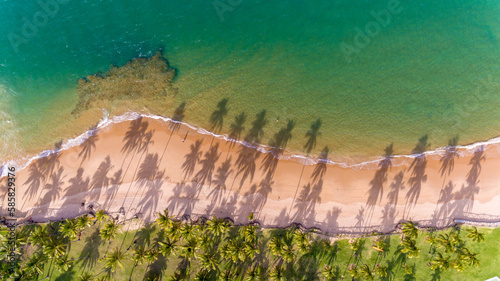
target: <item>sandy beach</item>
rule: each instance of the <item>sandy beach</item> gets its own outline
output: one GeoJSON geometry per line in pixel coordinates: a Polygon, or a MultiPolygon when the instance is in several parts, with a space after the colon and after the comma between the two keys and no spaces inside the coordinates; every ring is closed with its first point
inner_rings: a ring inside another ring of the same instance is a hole
{"type": "MultiPolygon", "coordinates": [[[[123,122],[105,127],[80,145],[34,161],[28,167],[16,173],[16,207],[20,218],[38,221],[54,220],[71,217],[93,210],[102,209],[122,219],[138,216],[145,221],[154,221],[158,213],[167,208],[170,214],[181,217],[187,215],[192,219],[202,216],[230,217],[237,223],[246,223],[250,212],[265,227],[284,227],[296,222],[308,228],[315,227],[329,233],[359,233],[375,231],[387,232],[392,230],[399,221],[406,220],[418,221],[420,225],[441,227],[453,224],[453,219],[484,221],[500,220],[500,178],[499,174],[500,160],[496,145],[486,145],[465,157],[458,157],[452,151],[443,156],[419,156],[406,165],[394,166],[391,158],[383,158],[376,169],[352,169],[320,162],[314,165],[303,165],[303,161],[289,160],[278,160],[270,153],[263,153],[236,143],[201,134],[184,125],[143,117],[136,120],[123,122]]],[[[7,215],[7,196],[5,193],[1,208],[2,217],[7,215]]],[[[5,187],[5,176],[0,182],[5,187]]]]}

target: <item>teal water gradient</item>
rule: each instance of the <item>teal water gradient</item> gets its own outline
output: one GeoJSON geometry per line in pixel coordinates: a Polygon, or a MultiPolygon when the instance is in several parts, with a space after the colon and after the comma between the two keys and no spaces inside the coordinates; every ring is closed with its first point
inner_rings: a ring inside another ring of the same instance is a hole
{"type": "MultiPolygon", "coordinates": [[[[339,156],[360,157],[378,155],[387,144],[395,142],[396,152],[408,154],[419,137],[428,133],[433,147],[445,145],[448,139],[458,134],[462,144],[493,137],[500,132],[500,2],[488,0],[400,1],[402,12],[392,16],[390,23],[348,62],[340,47],[341,42],[353,44],[356,26],[362,29],[375,18],[369,12],[385,10],[390,1],[331,0],[327,1],[276,1],[244,0],[219,17],[212,1],[202,0],[184,1],[148,0],[67,1],[29,41],[19,45],[17,54],[9,39],[13,34],[22,35],[23,17],[32,20],[35,14],[43,10],[37,1],[4,0],[0,4],[0,82],[6,89],[0,100],[0,126],[12,136],[1,139],[0,158],[9,157],[9,147],[15,146],[20,150],[46,146],[56,141],[60,134],[71,120],[68,115],[76,101],[76,82],[81,77],[108,69],[110,64],[122,65],[134,57],[151,55],[161,47],[170,64],[179,70],[176,83],[180,90],[176,100],[188,102],[187,121],[206,128],[210,113],[220,98],[230,97],[231,110],[228,120],[243,110],[252,116],[262,109],[267,109],[269,120],[295,118],[297,124],[291,149],[299,151],[303,143],[303,135],[312,121],[319,117],[324,124],[318,148],[328,145],[339,156]]],[[[265,140],[284,123],[270,122],[265,140]]]]}

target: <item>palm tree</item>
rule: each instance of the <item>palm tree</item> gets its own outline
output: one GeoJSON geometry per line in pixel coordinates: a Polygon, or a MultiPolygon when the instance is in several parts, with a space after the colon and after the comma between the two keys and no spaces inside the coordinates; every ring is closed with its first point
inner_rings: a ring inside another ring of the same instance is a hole
{"type": "Polygon", "coordinates": [[[450,232],[449,238],[450,236],[450,240],[454,246],[461,245],[463,244],[463,241],[458,233],[456,233],[452,232],[451,234],[450,232]]]}
{"type": "Polygon", "coordinates": [[[149,263],[150,264],[156,261],[158,257],[158,252],[153,248],[149,248],[151,249],[146,250],[144,256],[145,261],[149,263]]]}
{"type": "Polygon", "coordinates": [[[245,129],[244,124],[246,121],[246,114],[243,112],[236,116],[234,121],[230,126],[230,130],[229,137],[232,139],[238,139],[240,138],[242,133],[244,130],[245,129]]]}
{"type": "Polygon", "coordinates": [[[209,272],[205,270],[200,270],[200,271],[196,273],[193,280],[198,281],[206,281],[211,280],[209,276],[209,272]]]}
{"type": "Polygon", "coordinates": [[[453,263],[453,267],[458,271],[460,272],[465,270],[466,269],[464,261],[462,260],[462,256],[460,255],[458,255],[456,259],[453,263]]]}
{"type": "Polygon", "coordinates": [[[21,255],[21,253],[19,247],[16,247],[16,245],[9,243],[5,241],[1,241],[3,242],[0,242],[0,261],[5,261],[11,258],[9,257],[13,254],[17,256],[21,255]]]}
{"type": "Polygon", "coordinates": [[[46,243],[48,235],[47,231],[45,227],[40,225],[36,225],[35,228],[30,234],[27,239],[27,242],[31,244],[31,245],[35,245],[44,246],[46,243]]]}
{"type": "Polygon", "coordinates": [[[354,278],[357,278],[359,275],[359,273],[356,265],[354,264],[349,264],[348,269],[349,274],[354,278]]]}
{"type": "Polygon", "coordinates": [[[143,246],[138,246],[137,248],[132,251],[132,259],[134,262],[134,266],[138,264],[143,264],[146,260],[146,256],[145,258],[146,251],[143,246]]]}
{"type": "Polygon", "coordinates": [[[402,266],[403,267],[406,274],[408,275],[412,275],[414,271],[415,265],[411,266],[405,263],[403,263],[402,266]]]}
{"type": "Polygon", "coordinates": [[[322,273],[325,279],[328,280],[335,280],[336,276],[335,271],[333,267],[329,265],[325,265],[322,270],[322,273]]]}
{"type": "Polygon", "coordinates": [[[204,253],[200,255],[199,259],[201,268],[205,270],[218,270],[220,262],[220,258],[219,257],[216,253],[204,253]]]}
{"type": "Polygon", "coordinates": [[[83,230],[87,227],[91,227],[92,225],[92,219],[87,214],[83,214],[85,215],[81,216],[76,219],[76,225],[78,233],[78,240],[80,240],[83,230]]]}
{"type": "Polygon", "coordinates": [[[401,224],[403,225],[401,226],[403,234],[411,239],[416,239],[418,236],[418,229],[416,228],[417,224],[411,221],[409,221],[401,224]]]}
{"type": "Polygon", "coordinates": [[[360,248],[363,241],[361,240],[363,239],[357,238],[355,239],[351,239],[349,240],[350,248],[351,249],[353,250],[353,253],[357,252],[360,248]]]}
{"type": "Polygon", "coordinates": [[[158,242],[159,246],[159,250],[158,248],[159,253],[163,255],[164,257],[168,257],[173,253],[175,252],[176,246],[176,241],[172,240],[171,239],[167,237],[165,240],[166,241],[162,241],[158,242]]]}
{"type": "Polygon", "coordinates": [[[443,257],[443,256],[439,251],[430,262],[431,266],[430,266],[432,270],[435,270],[439,268],[439,269],[444,270],[448,269],[451,265],[451,263],[449,259],[449,257],[443,257]]]}
{"type": "Polygon", "coordinates": [[[101,222],[106,220],[108,216],[106,214],[104,210],[98,210],[95,214],[95,220],[100,223],[101,223],[101,222]]]}
{"type": "Polygon", "coordinates": [[[467,265],[471,267],[478,267],[479,265],[479,261],[476,256],[477,256],[477,253],[471,253],[468,249],[464,248],[463,251],[463,253],[459,255],[463,261],[465,265],[467,265]]]}
{"type": "Polygon", "coordinates": [[[401,250],[401,252],[407,254],[408,257],[410,258],[419,257],[419,250],[416,246],[416,241],[412,239],[409,237],[405,236],[401,241],[400,245],[404,247],[401,250]]]}
{"type": "Polygon", "coordinates": [[[477,227],[473,226],[470,228],[466,228],[467,233],[468,232],[466,236],[467,238],[471,238],[473,242],[481,242],[485,240],[484,235],[478,231],[477,227]]]}
{"type": "Polygon", "coordinates": [[[260,254],[260,251],[256,244],[250,242],[246,242],[244,247],[244,251],[246,255],[247,256],[251,259],[253,260],[256,256],[256,255],[260,254]]]}
{"type": "Polygon", "coordinates": [[[170,228],[166,229],[166,231],[165,231],[169,238],[170,237],[174,241],[179,239],[180,237],[180,230],[182,226],[182,223],[179,221],[172,220],[170,228]]]}
{"type": "Polygon", "coordinates": [[[168,211],[168,209],[164,209],[164,214],[160,213],[159,212],[159,216],[156,220],[156,221],[161,228],[165,230],[171,227],[172,225],[172,220],[169,216],[168,211]]]}
{"type": "Polygon", "coordinates": [[[126,255],[117,248],[115,248],[111,253],[111,254],[104,258],[105,260],[105,268],[109,269],[112,271],[110,272],[115,272],[116,268],[119,267],[123,269],[124,268],[122,262],[125,259],[126,255]]]}
{"type": "Polygon", "coordinates": [[[72,265],[73,264],[73,260],[69,259],[68,255],[65,255],[56,259],[56,266],[61,273],[67,272],[72,265]]]}
{"type": "Polygon", "coordinates": [[[210,236],[206,233],[202,233],[198,240],[199,240],[200,249],[204,252],[211,252],[211,251],[215,245],[216,244],[218,244],[216,240],[212,237],[210,236]]]}
{"type": "Polygon", "coordinates": [[[106,241],[110,241],[109,242],[117,236],[120,225],[119,225],[113,220],[110,222],[105,224],[103,229],[100,232],[101,237],[106,241]]]}
{"type": "Polygon", "coordinates": [[[228,244],[227,244],[223,247],[222,252],[223,254],[225,259],[230,259],[234,263],[236,263],[239,259],[239,261],[244,262],[246,259],[245,244],[240,239],[236,238],[230,240],[228,244]]]}
{"type": "Polygon", "coordinates": [[[261,266],[253,265],[253,266],[248,268],[246,272],[245,281],[257,281],[261,280],[261,276],[262,268],[261,266]]]}
{"type": "Polygon", "coordinates": [[[84,214],[84,215],[77,218],[76,221],[76,226],[79,228],[84,229],[86,227],[90,227],[92,224],[92,219],[86,214],[84,214]]]}
{"type": "Polygon", "coordinates": [[[435,239],[435,240],[437,243],[437,248],[444,248],[446,253],[453,252],[455,250],[453,245],[451,241],[451,239],[449,235],[445,233],[441,234],[439,234],[435,239]]]}
{"type": "Polygon", "coordinates": [[[199,233],[196,225],[195,225],[191,223],[186,223],[182,225],[180,229],[180,234],[183,239],[188,240],[197,237],[199,233]]]}
{"type": "Polygon", "coordinates": [[[220,273],[217,280],[227,281],[231,281],[234,280],[234,273],[230,270],[227,269],[221,272],[220,273]]]}
{"type": "Polygon", "coordinates": [[[208,230],[216,237],[217,237],[226,233],[230,228],[230,224],[228,223],[223,219],[219,219],[214,216],[212,220],[208,220],[207,225],[208,223],[208,230]]]}
{"type": "Polygon", "coordinates": [[[55,259],[62,255],[66,252],[67,244],[65,244],[63,240],[58,238],[50,237],[48,242],[43,248],[43,252],[48,258],[55,259]]]}
{"type": "Polygon", "coordinates": [[[30,256],[23,269],[24,272],[29,276],[33,277],[37,277],[41,274],[43,273],[44,269],[45,262],[47,261],[47,257],[43,254],[41,253],[37,253],[30,256]]]}
{"type": "Polygon", "coordinates": [[[320,130],[322,122],[320,118],[319,118],[311,124],[310,128],[306,133],[306,137],[308,138],[306,143],[304,146],[305,151],[306,149],[307,155],[309,155],[316,145],[317,139],[321,134],[320,130]]]}
{"type": "Polygon", "coordinates": [[[377,264],[375,268],[375,273],[381,278],[386,278],[388,275],[387,271],[387,267],[379,264],[377,264]]]}
{"type": "Polygon", "coordinates": [[[293,236],[293,240],[295,245],[297,246],[299,253],[304,254],[305,254],[310,251],[310,246],[308,234],[297,229],[294,233],[293,236]]]}
{"type": "Polygon", "coordinates": [[[180,275],[182,274],[176,273],[175,273],[167,278],[169,279],[167,280],[172,281],[180,281],[185,279],[180,275]]]}
{"type": "Polygon", "coordinates": [[[94,280],[93,276],[92,274],[88,272],[85,272],[81,274],[78,280],[79,281],[90,281],[94,280]]]}
{"type": "Polygon", "coordinates": [[[282,258],[285,262],[290,263],[291,263],[294,261],[295,257],[295,253],[292,246],[290,245],[284,245],[281,252],[282,258]]]}
{"type": "Polygon", "coordinates": [[[378,251],[380,252],[384,252],[387,245],[386,244],[382,239],[377,239],[374,243],[373,248],[378,251]]]}
{"type": "Polygon", "coordinates": [[[273,237],[272,237],[270,242],[268,246],[269,246],[271,253],[276,257],[281,257],[282,255],[282,250],[284,245],[283,240],[280,236],[275,236],[273,237]]]}
{"type": "Polygon", "coordinates": [[[227,108],[227,104],[229,100],[228,98],[223,98],[225,99],[220,100],[217,105],[217,109],[213,112],[212,113],[210,117],[210,123],[212,127],[212,130],[216,130],[219,131],[222,129],[223,125],[223,120],[224,118],[227,114],[229,109],[227,108]]]}
{"type": "Polygon", "coordinates": [[[373,275],[373,274],[370,269],[368,265],[364,264],[359,268],[359,272],[360,274],[363,278],[363,280],[374,280],[373,275]]]}
{"type": "Polygon", "coordinates": [[[240,228],[240,229],[242,233],[242,239],[243,239],[248,242],[254,242],[256,239],[257,232],[258,226],[256,225],[248,225],[240,228]]]}
{"type": "Polygon", "coordinates": [[[269,273],[270,280],[281,281],[287,280],[286,279],[283,272],[283,268],[279,265],[276,265],[272,267],[269,273]]]}
{"type": "Polygon", "coordinates": [[[65,221],[60,228],[61,234],[62,232],[63,237],[67,237],[71,240],[72,240],[76,239],[79,232],[79,230],[76,221],[73,219],[66,219],[65,221]]]}
{"type": "Polygon", "coordinates": [[[183,257],[190,262],[194,259],[198,258],[197,257],[197,250],[199,249],[198,242],[195,238],[191,238],[187,240],[186,244],[182,245],[181,248],[181,256],[183,257]]]}

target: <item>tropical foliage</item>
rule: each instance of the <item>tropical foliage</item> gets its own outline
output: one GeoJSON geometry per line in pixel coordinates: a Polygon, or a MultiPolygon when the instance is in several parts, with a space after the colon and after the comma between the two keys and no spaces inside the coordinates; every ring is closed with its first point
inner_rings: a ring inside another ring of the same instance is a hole
{"type": "Polygon", "coordinates": [[[215,217],[209,220],[200,220],[196,222],[183,222],[173,217],[166,210],[158,216],[155,223],[147,225],[142,229],[122,233],[123,225],[99,210],[94,216],[87,215],[48,224],[23,226],[17,230],[15,247],[9,246],[6,231],[0,231],[0,258],[5,261],[12,250],[16,254],[19,267],[11,268],[4,262],[0,268],[1,280],[21,280],[44,279],[55,280],[72,273],[71,280],[119,280],[132,278],[144,280],[279,280],[295,279],[319,280],[336,280],[349,276],[361,280],[393,280],[409,278],[422,271],[432,271],[436,273],[453,272],[460,274],[480,265],[479,253],[468,246],[468,242],[480,242],[486,239],[485,234],[474,227],[467,228],[462,232],[457,228],[436,232],[426,232],[424,238],[418,239],[420,232],[415,223],[407,222],[402,224],[399,243],[390,243],[397,238],[393,236],[363,237],[331,240],[293,226],[286,229],[263,230],[249,215],[250,224],[234,227],[230,221],[215,217]],[[101,250],[88,250],[89,246],[101,250]],[[100,261],[92,265],[89,260],[100,261]],[[83,249],[78,243],[86,243],[83,249]],[[165,264],[160,271],[158,265],[165,264]]]}

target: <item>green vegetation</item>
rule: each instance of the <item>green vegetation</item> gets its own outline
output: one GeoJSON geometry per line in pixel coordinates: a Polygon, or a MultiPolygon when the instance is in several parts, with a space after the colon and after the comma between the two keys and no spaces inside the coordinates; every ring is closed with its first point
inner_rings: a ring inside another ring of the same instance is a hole
{"type": "MultiPolygon", "coordinates": [[[[26,225],[18,228],[16,232],[16,249],[19,258],[18,267],[12,272],[5,261],[10,250],[7,238],[9,234],[6,228],[1,228],[0,258],[2,262],[0,274],[2,280],[256,280],[351,280],[353,276],[357,280],[474,280],[495,276],[499,260],[500,229],[481,229],[459,226],[439,231],[419,229],[417,223],[407,222],[401,225],[401,234],[387,235],[370,235],[348,239],[339,237],[331,238],[302,230],[295,226],[284,229],[263,229],[249,216],[248,225],[234,227],[229,220],[214,217],[210,220],[202,219],[196,222],[182,222],[170,216],[166,209],[154,223],[147,224],[135,230],[121,231],[123,225],[100,211],[94,216],[86,215],[53,223],[26,225]]],[[[127,222],[128,226],[137,225],[138,218],[127,222]]]]}

